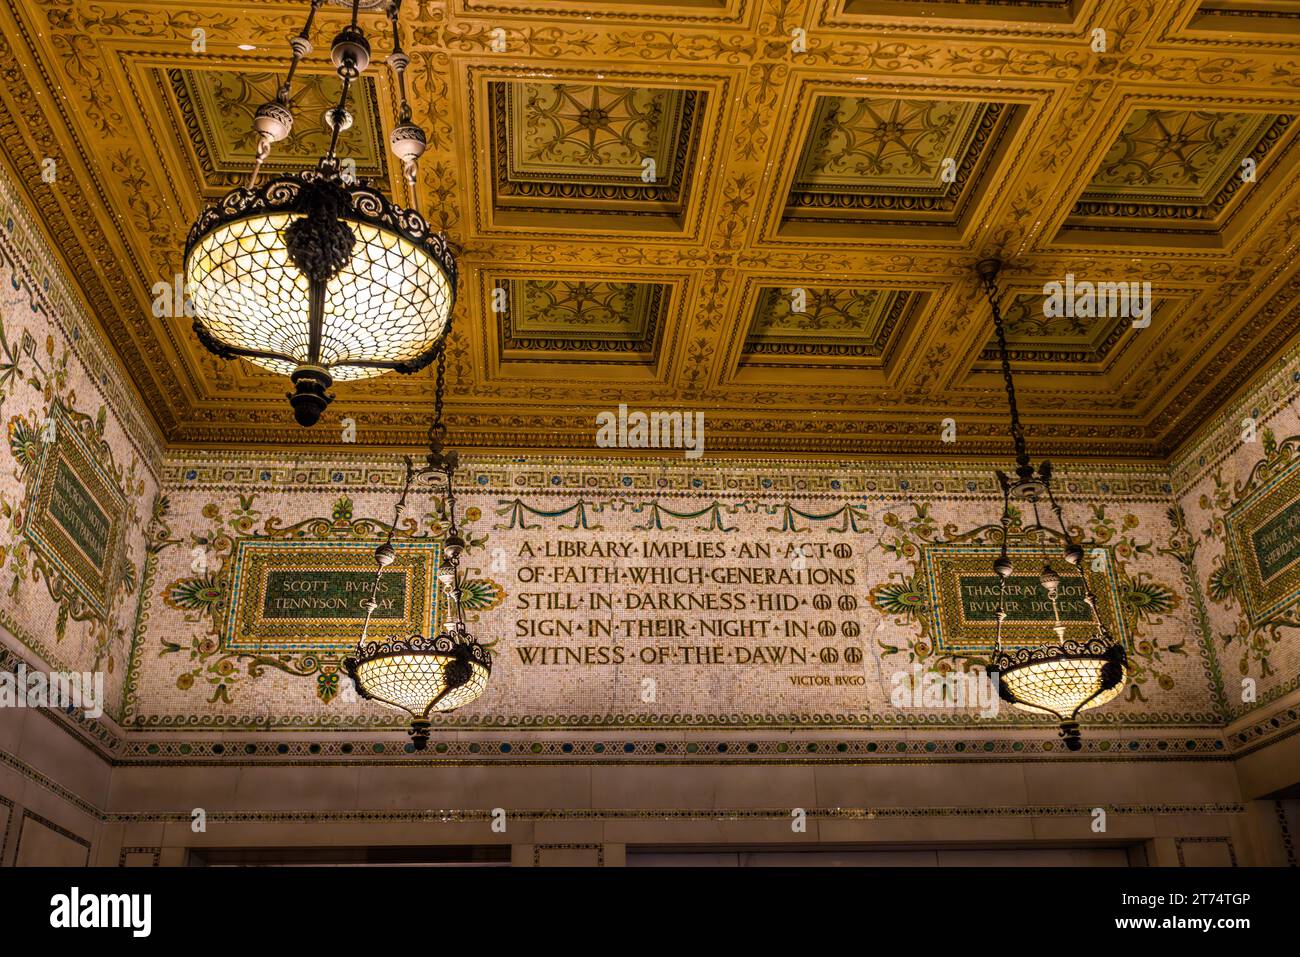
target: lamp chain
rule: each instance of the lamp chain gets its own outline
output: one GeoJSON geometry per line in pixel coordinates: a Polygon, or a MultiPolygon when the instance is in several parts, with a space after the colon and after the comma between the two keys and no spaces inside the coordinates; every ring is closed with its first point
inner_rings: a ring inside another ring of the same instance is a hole
{"type": "Polygon", "coordinates": [[[324,0],[312,0],[303,28],[298,35],[290,39],[292,57],[284,81],[279,87],[272,101],[264,104],[255,111],[253,125],[258,140],[248,182],[249,189],[256,186],[261,167],[270,154],[272,144],[287,137],[292,127],[293,117],[291,108],[292,96],[292,83],[301,60],[312,52],[310,33],[317,11],[324,0]]]}
{"type": "Polygon", "coordinates": [[[982,283],[992,309],[996,337],[998,341],[1002,371],[1008,400],[1012,436],[1016,451],[1016,460],[1018,468],[1022,472],[1031,468],[1022,426],[1020,421],[1004,326],[998,302],[999,293],[997,287],[995,274],[982,275],[982,283]]]}
{"type": "MultiPolygon", "coordinates": [[[[355,55],[350,51],[345,51],[340,59],[336,71],[342,82],[338,105],[327,116],[331,130],[331,139],[325,155],[322,160],[322,167],[334,168],[338,166],[336,153],[338,141],[347,120],[347,103],[351,82],[360,75],[355,55]]],[[[353,0],[352,11],[351,28],[356,30],[357,26],[360,0],[353,0]]]]}
{"type": "Polygon", "coordinates": [[[363,646],[368,638],[368,628],[373,614],[377,607],[377,600],[384,567],[392,562],[395,556],[392,542],[396,528],[405,511],[407,499],[414,475],[413,463],[408,455],[405,459],[405,474],[403,488],[399,499],[394,508],[393,520],[387,531],[384,543],[375,550],[377,566],[370,597],[362,602],[366,615],[359,644],[363,646]]]}
{"type": "Polygon", "coordinates": [[[446,430],[443,421],[443,414],[445,383],[445,365],[446,339],[438,350],[436,361],[435,392],[434,414],[428,430],[428,439],[430,451],[440,453],[445,439],[446,430]]]}

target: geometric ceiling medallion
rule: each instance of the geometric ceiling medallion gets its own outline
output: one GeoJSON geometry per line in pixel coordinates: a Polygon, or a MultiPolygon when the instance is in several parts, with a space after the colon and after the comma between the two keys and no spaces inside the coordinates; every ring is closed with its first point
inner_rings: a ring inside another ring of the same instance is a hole
{"type": "Polygon", "coordinates": [[[759,288],[740,360],[741,367],[768,367],[845,368],[884,364],[898,339],[894,330],[913,319],[928,295],[923,292],[885,288],[805,287],[764,287],[759,288]]]}
{"type": "Polygon", "coordinates": [[[996,158],[1004,148],[1022,110],[1013,104],[969,100],[821,95],[814,97],[812,120],[798,156],[783,216],[783,235],[856,235],[865,227],[959,227],[966,221],[982,189],[988,185],[996,158]]]}
{"type": "Polygon", "coordinates": [[[1137,108],[1131,113],[1065,221],[1065,229],[1120,233],[1177,233],[1189,236],[1216,237],[1270,167],[1279,165],[1294,144],[1297,124],[1293,115],[1228,111],[1137,108]]]}
{"type": "Polygon", "coordinates": [[[605,83],[496,80],[487,83],[491,145],[491,182],[494,209],[498,222],[527,224],[539,217],[563,213],[570,218],[657,217],[679,222],[685,214],[690,184],[694,182],[706,93],[693,89],[620,86],[605,83]]]}

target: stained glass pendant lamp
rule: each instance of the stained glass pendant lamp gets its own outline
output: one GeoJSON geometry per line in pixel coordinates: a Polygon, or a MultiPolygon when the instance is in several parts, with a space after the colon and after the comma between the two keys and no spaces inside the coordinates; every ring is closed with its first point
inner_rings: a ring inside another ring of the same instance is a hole
{"type": "MultiPolygon", "coordinates": [[[[194,333],[204,346],[222,359],[241,358],[289,378],[295,389],[288,397],[299,425],[312,426],[333,398],[328,390],[335,381],[364,379],[393,370],[408,374],[429,365],[445,337],[455,297],[456,263],[448,242],[415,210],[394,205],[378,188],[351,176],[338,154],[339,135],[354,122],[348,107],[349,89],[371,62],[370,45],[357,20],[363,0],[351,0],[352,19],[332,41],[331,58],[342,85],[338,105],[325,112],[324,122],[331,133],[328,149],[314,169],[278,176],[258,185],[259,173],[274,144],[288,137],[294,123],[291,95],[294,73],[312,49],[309,34],[322,0],[313,0],[302,32],[291,40],[292,60],[276,98],[256,109],[252,125],[259,141],[249,181],[204,210],[189,231],[184,253],[185,283],[194,311],[194,333]]],[[[398,80],[401,111],[389,141],[416,205],[417,162],[425,149],[425,132],[412,122],[404,78],[409,59],[401,49],[398,27],[400,0],[388,0],[387,13],[392,25],[393,51],[387,59],[398,80]]]]}
{"type": "Polygon", "coordinates": [[[375,549],[377,568],[371,595],[361,604],[367,614],[355,653],[342,664],[360,696],[406,712],[413,719],[409,732],[415,750],[426,750],[433,714],[453,711],[478,699],[486,691],[491,669],[491,652],[471,636],[464,617],[465,578],[460,565],[465,543],[457,525],[454,480],[459,454],[446,447],[446,432],[442,417],[445,370],[443,351],[438,352],[434,418],[428,433],[429,448],[424,465],[417,469],[407,457],[405,482],[385,541],[375,549]],[[392,533],[401,519],[412,484],[444,487],[448,528],[442,544],[442,568],[438,577],[444,595],[446,616],[441,633],[377,641],[369,640],[370,621],[376,610],[382,571],[396,559],[392,533]]]}
{"type": "Polygon", "coordinates": [[[1068,751],[1081,750],[1079,713],[1105,704],[1121,693],[1129,664],[1122,644],[1114,639],[1097,612],[1096,602],[1083,568],[1084,549],[1072,537],[1052,488],[1052,467],[1045,459],[1036,470],[1030,462],[1019,417],[996,281],[1002,263],[990,258],[977,263],[976,269],[991,305],[1010,414],[1010,429],[1016,452],[1016,476],[996,472],[1005,501],[1000,522],[1000,552],[993,565],[999,584],[995,645],[989,672],[997,680],[1001,699],[1021,709],[1054,717],[1060,724],[1060,734],[1068,751]],[[1021,522],[1021,533],[1060,539],[1064,561],[1077,570],[1089,615],[1087,635],[1068,639],[1058,604],[1061,580],[1049,559],[1042,568],[1039,579],[1050,600],[1055,624],[1043,643],[1012,649],[1003,649],[1003,624],[1007,617],[1005,598],[1007,583],[1014,570],[1008,551],[1014,508],[1025,507],[1026,520],[1021,522]],[[1040,519],[1040,506],[1054,515],[1060,533],[1047,527],[1040,519]]]}

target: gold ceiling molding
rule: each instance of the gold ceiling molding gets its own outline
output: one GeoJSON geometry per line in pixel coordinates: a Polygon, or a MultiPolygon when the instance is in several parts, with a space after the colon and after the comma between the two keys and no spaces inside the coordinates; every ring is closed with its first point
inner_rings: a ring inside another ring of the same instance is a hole
{"type": "MultiPolygon", "coordinates": [[[[1036,444],[1051,454],[1162,459],[1292,339],[1300,325],[1296,261],[1284,251],[1300,239],[1300,165],[1294,161],[1300,98],[1300,9],[1291,0],[1092,0],[916,3],[906,0],[681,0],[677,3],[451,0],[403,9],[414,117],[430,134],[420,191],[429,214],[463,250],[463,276],[448,376],[458,443],[488,448],[583,449],[593,442],[595,414],[618,404],[707,410],[711,449],[775,453],[981,455],[1004,453],[998,371],[989,360],[989,315],[972,278],[975,260],[993,252],[1008,260],[1014,362],[1023,374],[1025,420],[1036,444]],[[1081,279],[1151,282],[1156,305],[1149,328],[1136,329],[1116,316],[1074,324],[1033,313],[1038,291],[1069,273],[1081,279]],[[951,415],[961,423],[962,442],[940,448],[934,422],[951,415]],[[781,312],[792,289],[804,288],[813,312],[781,312]],[[492,291],[502,282],[520,312],[493,312],[492,291]],[[1258,162],[1254,182],[1233,178],[1246,152],[1258,162]],[[1107,53],[1091,51],[1091,29],[1108,29],[1107,53]]],[[[362,446],[419,444],[430,398],[427,378],[392,376],[338,387],[338,399],[317,429],[301,431],[283,411],[282,383],[248,364],[217,364],[196,345],[185,320],[152,317],[150,288],[178,271],[184,232],[201,204],[247,169],[246,116],[287,63],[287,40],[301,24],[297,5],[224,2],[192,8],[155,0],[0,0],[0,150],[168,441],[172,446],[340,447],[338,418],[353,417],[362,446]],[[56,159],[60,181],[41,182],[43,159],[56,159]],[[206,52],[191,48],[195,28],[206,31],[206,52]]],[[[361,117],[353,130],[359,175],[376,177],[400,201],[406,192],[383,156],[397,108],[378,40],[361,117]]],[[[327,101],[329,79],[309,68],[306,96],[327,101]]],[[[316,29],[326,37],[348,14],[329,4],[316,29]]],[[[312,152],[314,105],[302,111],[303,157],[312,152]]]]}

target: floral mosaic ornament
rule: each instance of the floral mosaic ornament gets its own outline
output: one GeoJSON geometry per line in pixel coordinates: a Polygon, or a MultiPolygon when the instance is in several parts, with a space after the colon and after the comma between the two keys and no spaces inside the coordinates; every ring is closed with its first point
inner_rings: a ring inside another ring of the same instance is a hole
{"type": "MultiPolygon", "coordinates": [[[[315,695],[327,704],[342,692],[339,674],[342,658],[352,647],[347,643],[334,648],[247,647],[231,640],[232,617],[240,613],[235,592],[242,553],[249,546],[287,549],[302,546],[366,546],[360,550],[369,562],[372,544],[381,540],[388,526],[378,520],[353,518],[354,506],[350,497],[337,498],[329,518],[313,518],[287,525],[277,516],[264,517],[253,495],[239,495],[229,503],[207,502],[200,513],[211,525],[190,534],[188,541],[166,539],[161,547],[189,547],[192,574],[171,580],[162,590],[163,601],[199,629],[185,641],[161,637],[159,657],[181,656],[186,663],[174,681],[180,690],[206,689],[208,703],[233,704],[235,692],[242,683],[264,676],[268,669],[303,678],[316,677],[315,695]]],[[[436,511],[403,520],[394,530],[412,545],[435,546],[445,527],[442,501],[435,501],[436,511]]],[[[498,606],[506,596],[502,584],[486,576],[469,581],[465,610],[475,617],[498,606]]],[[[430,617],[442,621],[447,606],[438,589],[437,606],[430,617]]],[[[470,548],[483,547],[486,537],[469,538],[470,548]]],[[[470,521],[480,517],[476,508],[471,510],[470,521]]]]}

